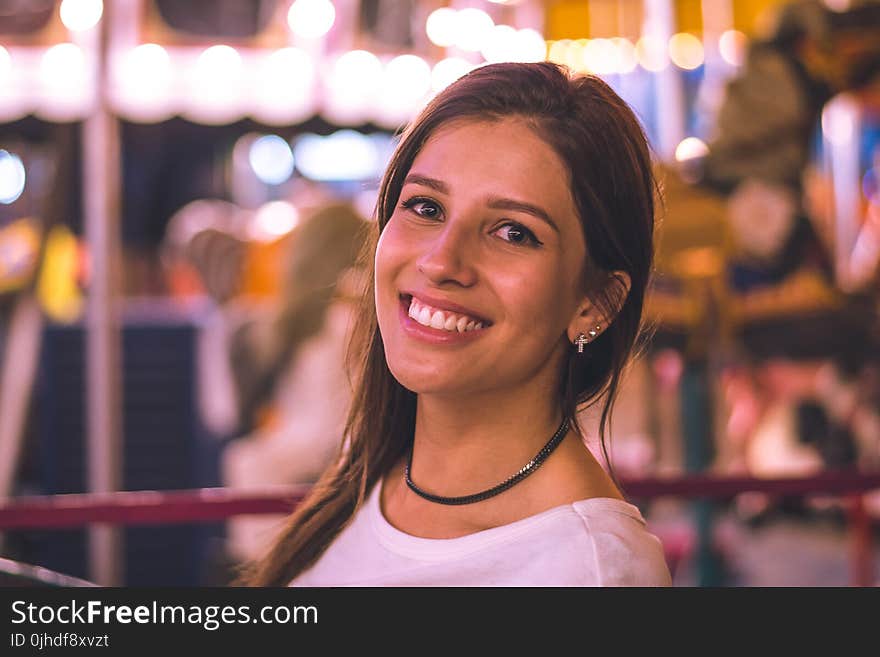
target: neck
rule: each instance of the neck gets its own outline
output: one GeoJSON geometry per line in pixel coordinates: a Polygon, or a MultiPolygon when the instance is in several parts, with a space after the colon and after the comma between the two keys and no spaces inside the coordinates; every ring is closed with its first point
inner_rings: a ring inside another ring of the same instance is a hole
{"type": "Polygon", "coordinates": [[[537,404],[535,390],[530,390],[521,396],[508,394],[501,398],[476,395],[456,399],[420,394],[418,401],[411,476],[422,489],[444,496],[468,495],[496,485],[522,468],[547,442],[561,423],[561,415],[550,394],[537,404]]]}

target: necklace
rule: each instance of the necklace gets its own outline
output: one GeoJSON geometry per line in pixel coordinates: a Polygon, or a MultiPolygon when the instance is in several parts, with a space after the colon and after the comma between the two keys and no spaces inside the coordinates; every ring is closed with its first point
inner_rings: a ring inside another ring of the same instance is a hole
{"type": "Polygon", "coordinates": [[[427,492],[415,485],[410,476],[412,462],[413,450],[411,447],[405,470],[405,481],[410,489],[423,498],[433,502],[448,505],[461,505],[473,503],[487,499],[499,494],[519,482],[538,469],[561,442],[567,433],[569,425],[568,420],[564,419],[559,427],[550,439],[536,455],[516,473],[498,485],[484,491],[468,495],[456,497],[447,497],[435,495],[427,492]]]}

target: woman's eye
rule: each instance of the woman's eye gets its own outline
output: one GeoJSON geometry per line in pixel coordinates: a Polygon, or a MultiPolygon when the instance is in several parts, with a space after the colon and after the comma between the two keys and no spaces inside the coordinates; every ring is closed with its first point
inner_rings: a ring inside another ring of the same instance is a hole
{"type": "Polygon", "coordinates": [[[428,199],[420,198],[413,198],[403,203],[402,207],[410,210],[421,217],[433,219],[439,216],[441,212],[440,206],[435,202],[428,199]]]}
{"type": "Polygon", "coordinates": [[[539,246],[542,244],[530,230],[519,224],[513,223],[506,223],[497,230],[497,234],[504,240],[514,244],[522,244],[534,246],[539,246]]]}

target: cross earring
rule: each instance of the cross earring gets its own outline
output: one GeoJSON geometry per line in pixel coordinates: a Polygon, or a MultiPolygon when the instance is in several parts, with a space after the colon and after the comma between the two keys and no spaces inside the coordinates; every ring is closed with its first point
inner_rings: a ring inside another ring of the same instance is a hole
{"type": "Polygon", "coordinates": [[[594,340],[599,334],[601,328],[598,324],[594,329],[589,329],[588,334],[580,333],[573,343],[577,346],[577,353],[582,354],[584,350],[584,346],[594,340]]]}

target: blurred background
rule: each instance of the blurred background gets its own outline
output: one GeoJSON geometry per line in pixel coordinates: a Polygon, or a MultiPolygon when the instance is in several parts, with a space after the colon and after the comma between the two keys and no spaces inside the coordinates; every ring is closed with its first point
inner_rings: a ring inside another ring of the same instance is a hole
{"type": "Polygon", "coordinates": [[[281,520],[277,505],[202,514],[212,501],[286,495],[313,482],[336,448],[350,393],[342,360],[353,300],[362,277],[354,261],[396,133],[436,91],[483,62],[552,60],[600,76],[634,107],[649,136],[665,198],[659,215],[657,272],[646,308],[653,331],[625,381],[612,433],[611,460],[664,546],[676,586],[873,586],[880,583],[880,376],[877,321],[880,268],[880,2],[846,0],[196,0],[0,0],[0,558],[1,580],[40,584],[223,585],[270,541],[281,520]],[[101,523],[82,511],[102,507],[101,523]],[[146,521],[136,510],[160,509],[146,521]]]}

